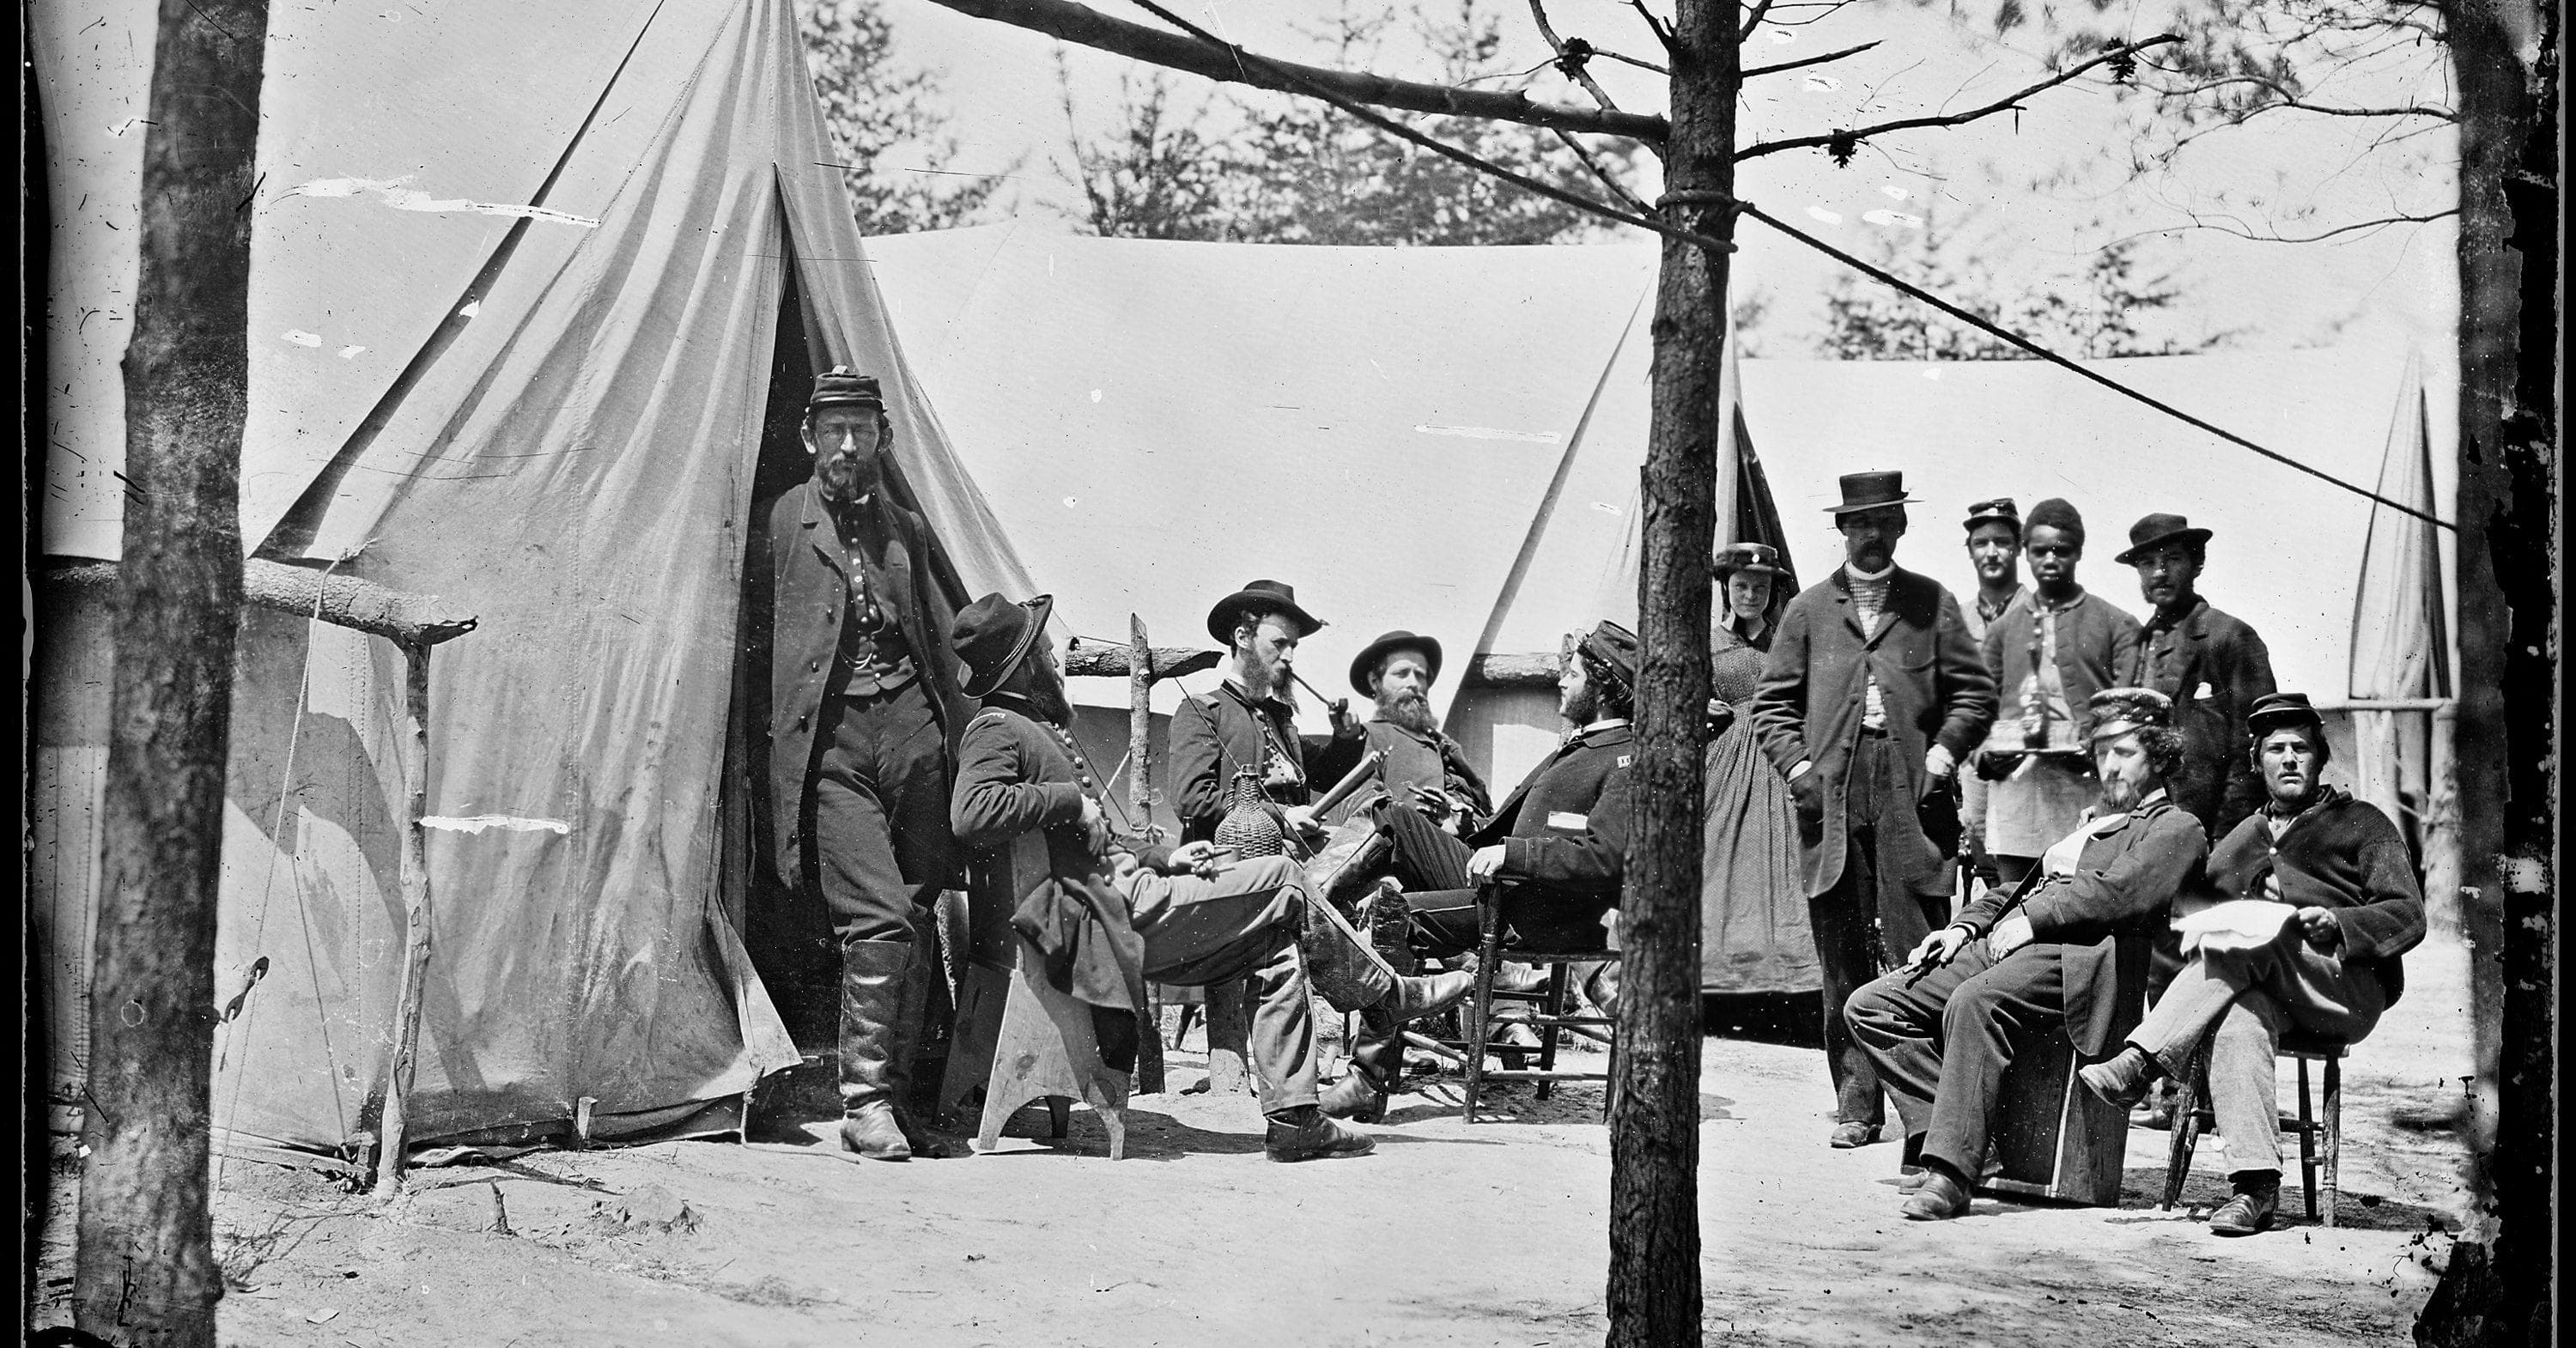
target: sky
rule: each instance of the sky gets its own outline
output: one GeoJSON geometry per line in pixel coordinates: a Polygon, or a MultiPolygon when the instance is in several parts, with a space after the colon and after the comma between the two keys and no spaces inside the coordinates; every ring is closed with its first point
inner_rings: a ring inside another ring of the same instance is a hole
{"type": "MultiPolygon", "coordinates": [[[[2296,236],[2396,213],[2424,214],[2451,204],[2447,128],[2374,147],[2387,121],[2275,113],[2198,140],[2163,173],[2126,173],[2139,109],[2092,82],[2038,94],[2020,115],[1883,137],[1843,168],[1817,150],[1788,151],[1743,162],[1739,194],[1839,247],[1862,253],[1870,233],[1908,230],[1912,219],[1977,238],[2001,288],[2043,286],[2114,239],[2145,234],[2144,261],[2172,274],[2183,300],[2162,331],[2185,339],[2213,333],[2249,350],[2399,340],[2421,348],[2437,383],[2451,376],[2456,292],[2449,221],[2357,231],[2323,243],[2251,242],[2194,221],[2296,236]]],[[[2003,41],[1970,20],[1898,0],[1860,0],[1812,20],[1783,5],[1745,47],[1748,66],[1880,42],[1858,57],[1751,81],[1739,114],[1748,142],[1982,105],[2045,77],[2046,34],[2022,29],[2003,41]]],[[[1017,166],[996,211],[1029,226],[1071,229],[1076,192],[1057,172],[1070,132],[1054,64],[1062,51],[1086,134],[1115,122],[1121,77],[1137,63],[917,0],[883,0],[902,59],[939,75],[962,152],[950,168],[989,172],[1017,166]]],[[[1756,355],[1809,356],[1839,264],[1747,223],[1734,276],[1770,310],[1748,348],[1756,355]]],[[[1346,2],[1367,13],[1366,0],[1175,0],[1174,11],[1263,55],[1326,62],[1317,34],[1346,2]]],[[[2440,64],[2423,51],[2399,50],[2319,88],[2317,98],[2350,107],[2445,100],[2440,64]]],[[[1636,56],[1659,54],[1625,0],[1549,0],[1557,31],[1636,56]]],[[[1520,0],[1477,0],[1504,24],[1504,71],[1543,64],[1548,50],[1520,0]]],[[[1596,59],[1592,68],[1623,109],[1662,112],[1662,76],[1596,59]]],[[[1378,72],[1421,79],[1433,73],[1418,41],[1396,31],[1372,63],[1378,72]]],[[[1181,107],[1285,97],[1174,76],[1181,107]]],[[[1587,96],[1551,70],[1529,86],[1533,98],[1584,104],[1587,96]]],[[[1159,21],[1127,0],[1089,0],[1101,12],[1151,26],[1159,21]]],[[[2126,31],[2143,38],[2158,31],[2154,5],[2138,0],[2126,31]]],[[[1424,0],[1438,14],[1457,0],[1424,0]]]]}

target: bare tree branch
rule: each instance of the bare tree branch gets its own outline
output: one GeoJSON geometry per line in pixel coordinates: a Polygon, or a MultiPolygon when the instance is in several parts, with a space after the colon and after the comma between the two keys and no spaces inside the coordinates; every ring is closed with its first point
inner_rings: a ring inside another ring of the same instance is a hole
{"type": "Polygon", "coordinates": [[[2141,51],[2182,41],[2178,35],[2168,34],[2108,48],[2093,57],[1993,103],[1961,113],[1901,119],[1865,127],[1841,129],[1826,134],[1756,143],[1737,152],[1737,161],[1793,149],[1825,148],[1845,156],[1864,139],[1903,130],[1963,125],[2008,110],[2021,110],[2023,100],[2071,81],[2098,66],[2131,60],[2141,51]]]}
{"type": "Polygon", "coordinates": [[[1832,52],[1771,65],[1747,68],[1741,71],[1741,78],[1747,79],[1825,63],[1868,51],[1881,44],[1879,39],[1832,52]]]}
{"type": "Polygon", "coordinates": [[[1629,0],[1630,5],[1640,16],[1658,40],[1669,52],[1672,46],[1673,35],[1670,29],[1640,0],[1629,0]]]}
{"type": "Polygon", "coordinates": [[[2409,105],[2375,108],[2340,107],[2305,102],[2294,91],[2277,81],[2255,75],[2241,75],[2213,79],[2187,86],[2143,86],[2160,98],[2188,98],[2232,86],[2250,85],[2272,92],[2279,101],[2262,104],[2229,117],[2227,125],[2240,124],[2265,111],[2287,108],[2331,116],[2367,118],[2430,117],[2448,121],[2457,119],[2458,114],[2452,109],[2428,105],[2409,105]]]}
{"type": "Polygon", "coordinates": [[[1586,43],[1581,56],[1570,52],[1567,45],[1556,33],[1545,11],[1543,0],[1529,0],[1530,13],[1542,37],[1556,54],[1555,64],[1558,69],[1587,92],[1605,111],[1618,111],[1615,101],[1585,70],[1584,61],[1592,52],[1586,43]]]}
{"type": "Polygon", "coordinates": [[[2183,229],[2209,230],[2250,241],[2295,244],[2315,243],[2353,232],[2409,223],[2426,223],[2460,215],[2457,207],[2422,215],[2401,214],[2348,224],[2311,235],[2295,236],[2259,233],[2194,217],[2192,224],[2142,231],[2103,244],[2106,249],[2133,240],[2164,235],[2183,229]]]}
{"type": "Polygon", "coordinates": [[[1739,35],[1739,40],[1749,40],[1756,29],[1764,20],[1774,5],[1774,0],[1758,0],[1746,18],[1739,35]]]}
{"type": "Polygon", "coordinates": [[[1582,143],[1566,131],[1556,130],[1552,133],[1606,186],[1621,203],[1639,215],[1651,215],[1651,209],[1592,155],[1582,143]]]}
{"type": "Polygon", "coordinates": [[[1477,117],[1547,128],[1611,135],[1658,146],[1668,134],[1668,122],[1660,116],[1570,107],[1536,101],[1519,92],[1470,90],[1270,60],[1223,42],[1206,43],[1106,16],[1070,0],[933,0],[940,5],[972,17],[993,20],[1213,80],[1288,92],[1302,92],[1307,84],[1329,89],[1354,101],[1418,112],[1477,117]]]}

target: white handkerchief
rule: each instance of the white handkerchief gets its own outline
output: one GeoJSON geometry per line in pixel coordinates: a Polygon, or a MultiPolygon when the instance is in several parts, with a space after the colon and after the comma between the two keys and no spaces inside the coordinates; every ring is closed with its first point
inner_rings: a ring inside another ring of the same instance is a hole
{"type": "Polygon", "coordinates": [[[2262,900],[2234,900],[2215,904],[2175,920],[2173,925],[2181,935],[2181,949],[2186,955],[2203,948],[2215,951],[2241,951],[2261,948],[2279,939],[2294,910],[2288,905],[2262,900]]]}

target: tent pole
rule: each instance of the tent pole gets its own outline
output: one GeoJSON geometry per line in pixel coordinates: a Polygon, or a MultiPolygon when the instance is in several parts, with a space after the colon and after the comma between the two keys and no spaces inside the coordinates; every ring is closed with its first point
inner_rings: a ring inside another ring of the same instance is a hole
{"type": "Polygon", "coordinates": [[[405,767],[405,799],[399,876],[405,911],[404,956],[394,1020],[395,1038],[380,1123],[375,1192],[378,1199],[390,1199],[398,1192],[405,1147],[407,1095],[414,1066],[421,1017],[423,987],[430,950],[431,898],[426,868],[423,818],[425,813],[428,745],[429,662],[434,645],[424,641],[400,642],[405,658],[406,731],[409,741],[405,767]]]}
{"type": "MultiPolygon", "coordinates": [[[[1128,664],[1130,707],[1128,758],[1130,825],[1152,834],[1151,687],[1154,677],[1154,658],[1141,617],[1131,613],[1128,664]]],[[[1140,1008],[1135,1090],[1140,1094],[1160,1094],[1165,1088],[1160,1006],[1148,984],[1145,1007],[1140,1008]]]]}

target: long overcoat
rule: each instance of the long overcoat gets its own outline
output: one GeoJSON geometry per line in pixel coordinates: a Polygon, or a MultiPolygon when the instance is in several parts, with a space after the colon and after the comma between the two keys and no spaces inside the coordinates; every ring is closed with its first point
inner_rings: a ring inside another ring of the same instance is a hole
{"type": "MultiPolygon", "coordinates": [[[[779,876],[792,887],[803,884],[803,805],[810,786],[827,685],[832,676],[849,601],[851,557],[834,520],[810,479],[791,488],[771,507],[769,545],[774,584],[768,786],[779,876]]],[[[930,534],[922,517],[879,492],[873,508],[899,546],[886,553],[887,583],[916,669],[952,748],[974,708],[962,693],[949,635],[955,608],[937,583],[929,560],[930,534]]]]}
{"type": "MultiPolygon", "coordinates": [[[[1802,867],[1808,895],[1822,895],[1842,877],[1848,847],[1846,779],[1863,723],[1865,680],[1874,673],[1881,690],[1887,731],[1897,747],[1908,801],[1925,792],[1923,761],[1930,743],[1938,742],[1961,762],[1982,741],[1997,709],[1995,684],[1950,592],[1931,578],[1897,568],[1877,623],[1867,633],[1861,627],[1845,570],[1840,569],[1794,598],[1783,615],[1755,695],[1752,716],[1767,755],[1784,776],[1805,760],[1825,791],[1822,827],[1814,838],[1802,838],[1802,867]]],[[[1928,896],[1940,893],[1941,859],[1908,810],[1890,810],[1899,820],[1899,836],[1879,839],[1879,866],[1914,891],[1928,896]]]]}
{"type": "Polygon", "coordinates": [[[2074,1046],[2087,1057],[2102,1056],[2142,1020],[2150,949],[2176,898],[2208,899],[2208,840],[2196,818],[2161,794],[2084,841],[2072,876],[2048,880],[2035,873],[2020,891],[1991,887],[1962,913],[1957,921],[1982,937],[2016,905],[2031,923],[2034,941],[1980,976],[2009,977],[2015,961],[2054,957],[2060,961],[2064,1021],[2074,1046]]]}

